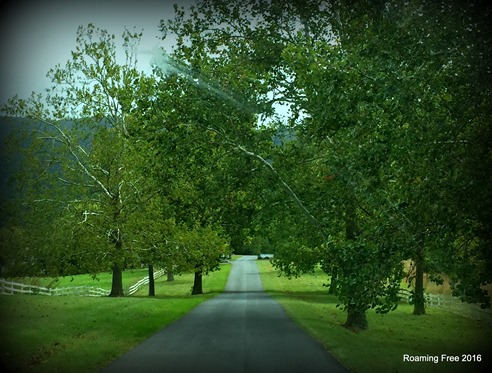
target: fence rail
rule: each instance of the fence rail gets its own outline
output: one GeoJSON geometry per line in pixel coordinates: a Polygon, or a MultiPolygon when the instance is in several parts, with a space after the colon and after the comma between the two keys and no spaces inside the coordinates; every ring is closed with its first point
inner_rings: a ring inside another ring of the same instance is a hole
{"type": "MultiPolygon", "coordinates": [[[[0,294],[12,295],[17,294],[44,295],[51,296],[109,296],[110,290],[99,288],[92,286],[80,286],[57,288],[53,288],[43,287],[20,283],[8,281],[4,279],[0,279],[0,294]]],[[[131,295],[138,291],[141,286],[149,283],[149,277],[147,276],[136,283],[128,288],[128,291],[125,291],[125,295],[131,295]]],[[[154,279],[164,275],[165,271],[163,269],[158,271],[154,272],[154,279]]]]}
{"type": "MultiPolygon", "coordinates": [[[[479,305],[463,302],[457,298],[450,295],[438,294],[425,294],[426,307],[435,307],[444,308],[452,312],[477,320],[487,320],[492,321],[492,309],[490,308],[482,309],[479,305]]],[[[406,289],[400,289],[399,295],[402,301],[410,303],[412,299],[412,293],[406,289]]]]}
{"type": "Polygon", "coordinates": [[[11,282],[4,279],[0,279],[0,294],[29,294],[33,295],[35,294],[53,296],[108,296],[111,291],[91,286],[78,286],[74,287],[52,288],[42,287],[21,283],[11,282]]]}
{"type": "MultiPolygon", "coordinates": [[[[127,295],[131,295],[137,292],[141,286],[149,283],[149,276],[146,276],[146,277],[140,280],[136,283],[133,285],[129,287],[127,295]]],[[[163,268],[161,270],[154,272],[153,275],[154,279],[163,276],[165,272],[163,268]]]]}

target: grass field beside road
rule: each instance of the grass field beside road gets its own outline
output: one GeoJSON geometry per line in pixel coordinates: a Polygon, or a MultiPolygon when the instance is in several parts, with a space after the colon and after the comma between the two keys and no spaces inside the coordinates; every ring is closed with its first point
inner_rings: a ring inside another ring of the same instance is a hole
{"type": "MultiPolygon", "coordinates": [[[[188,273],[175,277],[175,282],[167,282],[165,276],[156,280],[156,297],[147,297],[146,285],[134,296],[122,298],[94,297],[62,297],[35,295],[0,295],[0,356],[0,371],[9,372],[6,367],[19,372],[61,372],[59,373],[95,372],[104,365],[152,335],[158,330],[184,315],[197,305],[223,291],[231,265],[223,264],[220,270],[203,277],[204,294],[191,296],[190,292],[193,282],[193,274],[188,273]]],[[[71,286],[79,286],[75,279],[71,286]]]]}
{"type": "Polygon", "coordinates": [[[412,315],[413,306],[405,304],[400,305],[397,310],[386,315],[379,315],[372,311],[368,312],[369,330],[357,334],[342,327],[346,317],[345,313],[336,307],[337,298],[327,294],[327,288],[322,286],[327,280],[327,276],[320,271],[313,275],[306,275],[299,278],[290,280],[284,277],[278,277],[278,273],[272,267],[269,261],[259,261],[258,262],[264,289],[285,308],[286,312],[303,328],[322,343],[337,359],[354,372],[479,372],[492,365],[492,326],[489,322],[477,321],[452,313],[440,308],[427,308],[427,315],[419,316],[412,315]],[[442,361],[442,354],[468,358],[476,361],[480,355],[481,362],[473,361],[465,363],[442,361]],[[404,355],[411,359],[416,356],[424,356],[429,361],[419,362],[404,362],[404,355]],[[438,362],[434,364],[434,357],[438,357],[438,362]]]}

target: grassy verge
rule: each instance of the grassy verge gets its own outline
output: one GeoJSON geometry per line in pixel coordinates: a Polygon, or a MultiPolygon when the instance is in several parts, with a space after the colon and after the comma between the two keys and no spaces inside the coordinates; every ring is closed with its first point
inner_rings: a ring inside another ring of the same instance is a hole
{"type": "Polygon", "coordinates": [[[477,321],[451,313],[439,308],[429,308],[425,316],[412,316],[412,306],[404,304],[400,305],[397,310],[386,315],[379,315],[372,311],[368,312],[369,330],[356,334],[342,327],[346,317],[345,313],[336,307],[337,302],[336,298],[327,294],[327,289],[321,286],[327,279],[321,272],[290,280],[279,276],[268,261],[257,261],[265,290],[284,307],[288,314],[302,327],[317,339],[340,361],[353,372],[448,372],[483,371],[492,365],[492,329],[489,323],[477,321]],[[457,356],[461,359],[463,354],[475,355],[474,360],[480,354],[481,362],[442,362],[442,354],[457,356]],[[419,362],[404,362],[404,354],[412,356],[423,356],[429,361],[419,362]],[[438,363],[433,362],[434,356],[438,357],[438,363]]]}
{"type": "MultiPolygon", "coordinates": [[[[18,295],[10,296],[0,296],[0,360],[1,372],[17,371],[22,372],[95,372],[103,366],[153,334],[159,329],[181,317],[197,305],[219,293],[224,289],[230,268],[230,264],[223,264],[218,272],[211,273],[203,278],[204,295],[189,296],[192,283],[192,274],[177,276],[174,282],[167,283],[165,276],[156,281],[156,297],[150,298],[145,296],[147,289],[141,289],[136,296],[123,298],[89,297],[58,297],[18,295]]],[[[71,286],[80,285],[75,282],[71,286]]]]}

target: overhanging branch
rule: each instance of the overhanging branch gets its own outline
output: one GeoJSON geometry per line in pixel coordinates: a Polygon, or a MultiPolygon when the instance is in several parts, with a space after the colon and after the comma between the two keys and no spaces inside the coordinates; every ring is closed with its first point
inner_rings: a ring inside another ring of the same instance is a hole
{"type": "Polygon", "coordinates": [[[208,127],[207,130],[214,132],[222,137],[227,145],[231,146],[233,149],[241,151],[244,154],[257,160],[263,164],[277,179],[283,188],[289,195],[296,205],[301,211],[309,220],[313,225],[319,228],[320,233],[326,241],[327,237],[325,234],[322,224],[315,218],[304,204],[297,195],[287,183],[280,175],[270,162],[269,162],[260,155],[253,152],[247,149],[242,146],[231,140],[223,133],[213,128],[208,127]]]}
{"type": "Polygon", "coordinates": [[[305,214],[312,223],[320,229],[320,232],[325,239],[327,238],[324,233],[323,228],[321,224],[311,213],[298,197],[292,189],[284,180],[278,173],[271,163],[258,154],[250,151],[239,145],[235,145],[235,148],[247,155],[258,160],[270,170],[276,177],[283,188],[290,196],[299,209],[305,214]]]}

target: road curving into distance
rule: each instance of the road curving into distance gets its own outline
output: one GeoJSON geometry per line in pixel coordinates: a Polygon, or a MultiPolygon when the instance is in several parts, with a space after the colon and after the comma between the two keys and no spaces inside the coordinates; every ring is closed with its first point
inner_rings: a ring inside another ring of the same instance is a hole
{"type": "Polygon", "coordinates": [[[318,372],[348,372],[323,346],[294,323],[279,304],[264,292],[256,262],[256,256],[244,256],[233,262],[225,291],[221,294],[201,304],[180,319],[169,325],[103,369],[99,373],[116,373],[135,372],[139,373],[162,372],[244,373],[301,372],[305,373],[318,372]]]}

